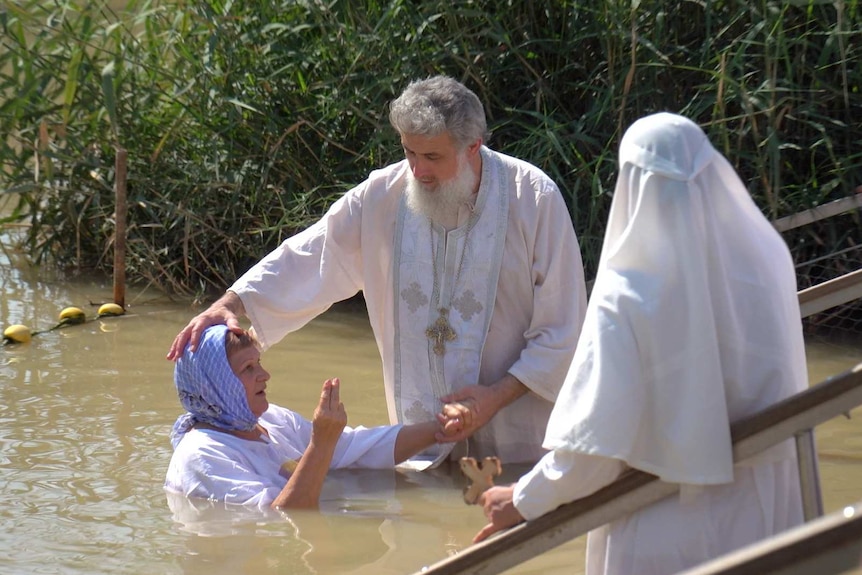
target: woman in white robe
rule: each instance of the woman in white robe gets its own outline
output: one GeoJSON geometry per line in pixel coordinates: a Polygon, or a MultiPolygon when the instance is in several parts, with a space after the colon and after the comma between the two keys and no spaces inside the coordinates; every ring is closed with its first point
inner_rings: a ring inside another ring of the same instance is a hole
{"type": "Polygon", "coordinates": [[[790,441],[734,466],[729,424],[807,388],[807,372],[794,267],[786,244],[758,209],[735,171],[694,122],[674,114],[658,113],[635,122],[623,137],[619,155],[619,174],[597,275],[574,359],[550,419],[543,445],[551,451],[513,486],[493,488],[485,494],[484,505],[490,524],[477,534],[476,541],[524,519],[531,520],[567,502],[586,496],[615,480],[628,466],[658,475],[662,480],[681,484],[681,492],[588,534],[586,575],[664,575],[680,571],[803,522],[796,457],[790,441]]]}

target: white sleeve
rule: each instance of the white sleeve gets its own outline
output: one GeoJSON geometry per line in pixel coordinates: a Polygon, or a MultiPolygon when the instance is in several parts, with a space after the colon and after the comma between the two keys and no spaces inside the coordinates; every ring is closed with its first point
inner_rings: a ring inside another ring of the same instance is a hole
{"type": "Polygon", "coordinates": [[[625,468],[625,464],[621,460],[567,451],[556,450],[549,452],[526,474],[519,479],[514,490],[513,499],[515,506],[525,519],[532,520],[566,503],[588,496],[616,480],[625,468]]]}
{"type": "Polygon", "coordinates": [[[362,264],[360,234],[362,221],[361,185],[344,195],[312,226],[289,238],[264,257],[237,280],[229,289],[238,295],[264,349],[280,341],[286,334],[296,330],[337,302],[352,296],[363,288],[361,268],[362,264]]]}
{"type": "Polygon", "coordinates": [[[507,371],[534,392],[551,402],[555,400],[571,361],[584,319],[587,301],[582,260],[579,246],[568,210],[558,189],[549,183],[549,188],[539,195],[533,216],[522,219],[532,223],[533,244],[531,273],[533,280],[530,325],[524,333],[527,343],[519,358],[507,371]]]}
{"type": "MultiPolygon", "coordinates": [[[[349,468],[390,469],[395,467],[394,455],[395,443],[402,424],[368,428],[361,426],[353,428],[346,425],[337,443],[329,469],[349,468]]],[[[270,410],[274,414],[278,413],[281,420],[281,426],[290,428],[290,438],[300,452],[304,452],[310,442],[313,429],[313,422],[296,413],[281,407],[271,405],[270,410]]]]}
{"type": "Polygon", "coordinates": [[[361,426],[354,428],[346,427],[339,440],[332,460],[331,469],[346,468],[392,469],[395,465],[394,454],[395,442],[402,425],[381,426],[366,428],[361,426]]]}

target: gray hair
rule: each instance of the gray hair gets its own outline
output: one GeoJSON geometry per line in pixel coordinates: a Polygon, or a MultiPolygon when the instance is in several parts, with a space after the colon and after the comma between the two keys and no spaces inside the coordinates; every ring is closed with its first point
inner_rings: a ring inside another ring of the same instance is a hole
{"type": "Polygon", "coordinates": [[[392,126],[401,134],[436,136],[448,131],[457,146],[464,148],[479,139],[487,139],[487,124],[483,106],[476,94],[459,82],[449,77],[440,75],[423,80],[412,81],[397,99],[390,104],[389,119],[392,126]]]}

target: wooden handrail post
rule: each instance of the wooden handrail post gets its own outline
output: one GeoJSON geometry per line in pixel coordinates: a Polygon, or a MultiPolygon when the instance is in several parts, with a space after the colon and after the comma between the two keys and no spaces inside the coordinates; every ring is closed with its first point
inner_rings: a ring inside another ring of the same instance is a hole
{"type": "Polygon", "coordinates": [[[126,227],[127,205],[126,189],[127,179],[127,151],[121,147],[117,147],[115,163],[115,217],[113,276],[113,294],[114,302],[124,308],[126,271],[125,266],[126,242],[126,227]]]}
{"type": "Polygon", "coordinates": [[[795,439],[804,517],[806,522],[822,516],[823,512],[822,494],[820,482],[818,462],[814,434],[812,429],[808,429],[795,434],[795,439]]]}

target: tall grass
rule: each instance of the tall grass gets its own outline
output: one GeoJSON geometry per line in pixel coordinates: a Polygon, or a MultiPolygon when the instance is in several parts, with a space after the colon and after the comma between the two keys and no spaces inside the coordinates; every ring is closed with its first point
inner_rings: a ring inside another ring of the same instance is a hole
{"type": "Polygon", "coordinates": [[[176,293],[203,295],[220,291],[267,250],[316,219],[330,203],[374,168],[401,157],[399,143],[386,122],[386,104],[412,79],[442,72],[464,81],[485,103],[493,133],[490,146],[540,165],[559,183],[570,207],[590,277],[597,261],[616,170],[616,147],[625,128],[638,117],[659,110],[677,111],[699,121],[744,177],[763,212],[773,219],[851,193],[862,181],[861,13],[858,1],[677,1],[623,2],[404,1],[146,2],[132,0],[121,13],[95,1],[10,0],[0,11],[3,36],[0,51],[0,131],[8,137],[0,146],[0,190],[15,193],[16,208],[7,220],[31,221],[26,247],[33,258],[77,269],[111,270],[113,162],[118,145],[129,151],[128,276],[176,293]]]}

